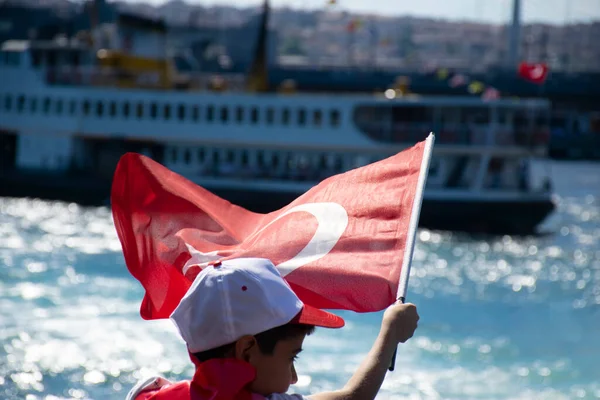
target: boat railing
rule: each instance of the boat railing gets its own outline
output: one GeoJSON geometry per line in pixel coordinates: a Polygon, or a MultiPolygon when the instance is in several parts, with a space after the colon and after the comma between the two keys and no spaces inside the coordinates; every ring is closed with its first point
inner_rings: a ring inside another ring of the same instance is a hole
{"type": "Polygon", "coordinates": [[[147,89],[181,89],[215,91],[243,91],[247,82],[243,74],[233,74],[225,76],[212,73],[191,73],[183,74],[173,73],[166,76],[159,70],[134,72],[127,69],[99,66],[63,66],[59,67],[49,68],[44,69],[44,78],[47,85],[75,86],[125,87],[147,89]]]}

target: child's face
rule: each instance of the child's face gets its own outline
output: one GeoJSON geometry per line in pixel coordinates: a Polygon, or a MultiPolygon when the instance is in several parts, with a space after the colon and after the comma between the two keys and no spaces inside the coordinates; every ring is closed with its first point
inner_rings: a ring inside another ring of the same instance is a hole
{"type": "Polygon", "coordinates": [[[294,365],[294,362],[298,354],[302,349],[302,345],[306,335],[303,334],[296,337],[278,341],[274,349],[273,354],[269,355],[261,353],[260,350],[253,353],[248,361],[256,368],[256,378],[251,385],[251,390],[255,393],[267,396],[276,393],[285,393],[291,384],[295,384],[298,380],[294,365]]]}

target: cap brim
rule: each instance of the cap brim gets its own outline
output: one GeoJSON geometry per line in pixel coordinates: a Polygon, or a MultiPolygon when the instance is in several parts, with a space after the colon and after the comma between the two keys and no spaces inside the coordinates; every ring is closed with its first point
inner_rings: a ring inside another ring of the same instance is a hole
{"type": "Polygon", "coordinates": [[[302,310],[289,323],[293,323],[311,325],[328,328],[340,328],[345,325],[345,321],[341,317],[314,307],[304,304],[302,310]]]}

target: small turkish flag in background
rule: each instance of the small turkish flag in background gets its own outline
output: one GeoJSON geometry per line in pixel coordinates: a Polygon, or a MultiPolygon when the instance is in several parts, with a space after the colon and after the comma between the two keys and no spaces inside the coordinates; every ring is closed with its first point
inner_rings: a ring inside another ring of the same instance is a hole
{"type": "Polygon", "coordinates": [[[518,71],[519,76],[524,79],[530,82],[538,84],[542,84],[546,81],[549,70],[547,65],[542,63],[529,63],[523,62],[519,64],[518,71]]]}
{"type": "Polygon", "coordinates": [[[377,311],[387,307],[395,301],[407,243],[413,243],[416,227],[411,221],[412,207],[420,207],[423,192],[416,189],[423,185],[429,163],[423,162],[426,146],[426,140],[390,158],[324,180],[284,208],[268,214],[254,213],[230,203],[146,157],[135,153],[128,153],[122,157],[115,172],[111,197],[114,223],[121,242],[127,267],[133,276],[140,281],[146,292],[140,310],[144,319],[168,318],[196,276],[209,262],[225,258],[262,257],[270,259],[303,302],[319,308],[346,309],[360,312],[377,311]]]}

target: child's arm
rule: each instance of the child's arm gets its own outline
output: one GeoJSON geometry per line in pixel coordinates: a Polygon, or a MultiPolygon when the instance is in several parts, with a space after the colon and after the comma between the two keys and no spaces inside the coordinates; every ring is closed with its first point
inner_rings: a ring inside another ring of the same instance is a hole
{"type": "Polygon", "coordinates": [[[393,355],[398,343],[406,341],[413,336],[419,317],[414,304],[394,304],[385,311],[380,332],[372,348],[365,359],[343,389],[333,392],[320,393],[307,397],[311,400],[352,400],[356,399],[367,400],[375,398],[383,382],[387,370],[390,365],[393,355]]]}

